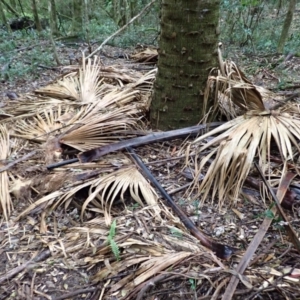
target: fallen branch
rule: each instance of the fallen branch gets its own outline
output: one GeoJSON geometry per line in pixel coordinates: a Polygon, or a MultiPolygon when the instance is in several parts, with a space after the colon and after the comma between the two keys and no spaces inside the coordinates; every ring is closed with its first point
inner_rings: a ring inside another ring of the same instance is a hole
{"type": "MultiPolygon", "coordinates": [[[[297,174],[289,172],[285,174],[283,173],[279,187],[276,196],[274,190],[270,185],[268,181],[267,181],[258,165],[255,162],[255,165],[259,172],[268,190],[276,204],[277,209],[279,214],[281,218],[285,223],[284,227],[287,231],[291,240],[295,247],[298,251],[300,254],[300,242],[295,231],[291,225],[283,210],[281,206],[281,202],[282,202],[290,184],[293,179],[297,174]]],[[[272,213],[275,215],[276,211],[272,213]]]]}
{"type": "Polygon", "coordinates": [[[206,130],[217,127],[223,123],[220,122],[214,122],[209,124],[205,124],[179,129],[163,132],[159,132],[144,136],[121,141],[121,142],[116,143],[97,148],[80,153],[78,157],[81,163],[90,162],[95,160],[106,154],[129,147],[134,146],[138,146],[151,143],[158,142],[180,138],[185,138],[190,135],[194,136],[204,132],[206,130]]]}
{"type": "Polygon", "coordinates": [[[53,164],[47,166],[48,171],[49,170],[69,164],[73,163],[78,162],[84,163],[93,161],[98,159],[102,156],[109,153],[116,151],[121,150],[127,147],[136,146],[141,146],[141,145],[170,140],[180,138],[185,138],[189,136],[195,136],[202,133],[206,130],[214,128],[219,126],[225,122],[214,122],[209,124],[203,124],[180,129],[173,130],[164,132],[158,132],[143,136],[134,138],[111,144],[101,147],[93,149],[80,153],[77,158],[72,159],[53,164]]]}
{"type": "Polygon", "coordinates": [[[159,191],[166,201],[168,205],[169,205],[185,226],[191,233],[194,236],[199,240],[201,244],[216,254],[219,258],[223,259],[227,259],[238,250],[227,245],[221,244],[213,240],[208,237],[198,229],[195,225],[182,211],[179,207],[170,196],[159,183],[142,161],[135,153],[131,147],[127,147],[126,149],[137,164],[139,166],[143,173],[159,191]]]}
{"type": "MultiPolygon", "coordinates": [[[[223,295],[222,300],[228,300],[232,299],[241,276],[237,276],[243,274],[247,267],[255,252],[260,244],[266,233],[273,220],[273,218],[266,216],[258,231],[251,242],[247,249],[238,266],[236,270],[234,271],[236,274],[232,276],[230,281],[223,295]]],[[[296,174],[291,173],[287,173],[282,176],[277,192],[277,197],[273,190],[265,178],[259,167],[255,164],[262,178],[273,198],[276,204],[271,210],[271,213],[275,216],[277,209],[282,211],[280,204],[292,180],[296,174]]]]}

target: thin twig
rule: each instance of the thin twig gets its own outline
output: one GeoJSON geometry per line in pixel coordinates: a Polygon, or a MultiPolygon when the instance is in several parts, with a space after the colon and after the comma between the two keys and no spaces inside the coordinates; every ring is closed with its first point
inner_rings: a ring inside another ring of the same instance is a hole
{"type": "Polygon", "coordinates": [[[43,297],[49,300],[52,300],[52,297],[42,292],[35,289],[34,292],[35,293],[38,295],[43,297]]]}
{"type": "Polygon", "coordinates": [[[34,272],[31,283],[30,288],[30,298],[33,299],[34,289],[34,284],[36,276],[36,274],[38,273],[34,272]]]}
{"type": "Polygon", "coordinates": [[[88,293],[94,292],[99,289],[97,288],[99,287],[91,287],[89,288],[83,289],[79,289],[67,294],[65,294],[65,295],[54,298],[53,300],[59,300],[68,299],[66,298],[74,299],[73,297],[78,295],[88,293]]]}
{"type": "Polygon", "coordinates": [[[156,283],[161,281],[165,279],[166,278],[170,277],[170,274],[160,274],[152,278],[144,283],[143,286],[139,292],[136,299],[137,300],[145,299],[145,294],[149,289],[154,287],[156,283]]]}
{"type": "Polygon", "coordinates": [[[281,107],[287,103],[287,102],[300,95],[300,93],[299,92],[295,92],[297,93],[294,93],[291,95],[287,97],[282,101],[281,101],[270,108],[269,110],[275,110],[281,107]]]}
{"type": "Polygon", "coordinates": [[[24,270],[31,264],[39,262],[44,260],[48,258],[51,254],[50,250],[45,250],[41,252],[37,255],[37,256],[30,260],[26,262],[21,265],[16,267],[9,271],[7,273],[0,277],[0,286],[4,281],[8,281],[11,278],[18,274],[24,270]]]}
{"type": "Polygon", "coordinates": [[[16,164],[25,160],[26,160],[31,157],[35,155],[38,152],[35,150],[31,152],[18,159],[14,160],[14,161],[9,163],[3,167],[1,168],[0,169],[0,173],[1,173],[7,170],[12,167],[16,164]]]}

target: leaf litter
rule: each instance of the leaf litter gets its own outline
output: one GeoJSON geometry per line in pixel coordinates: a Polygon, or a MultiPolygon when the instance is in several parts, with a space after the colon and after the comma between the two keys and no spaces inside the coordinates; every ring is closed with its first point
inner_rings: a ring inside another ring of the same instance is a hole
{"type": "MultiPolygon", "coordinates": [[[[242,194],[236,192],[245,180],[232,173],[239,167],[244,176],[258,176],[250,167],[231,161],[236,158],[245,164],[256,154],[253,149],[247,161],[246,150],[232,152],[232,158],[226,157],[226,143],[219,154],[211,146],[220,141],[233,140],[221,135],[205,144],[211,132],[195,142],[191,139],[184,142],[180,139],[140,146],[136,151],[163,187],[169,192],[185,185],[214,184],[215,175],[207,182],[212,167],[220,178],[210,194],[211,186],[205,186],[205,195],[192,192],[188,196],[183,190],[174,194],[176,202],[195,224],[209,236],[242,250],[227,260],[221,260],[199,243],[165,204],[127,154],[119,150],[87,163],[75,163],[48,170],[46,165],[76,157],[81,152],[136,137],[137,132],[149,133],[144,114],[149,107],[155,70],[140,72],[125,66],[104,66],[98,58],[79,66],[64,67],[64,74],[45,87],[19,96],[17,104],[7,101],[1,111],[1,169],[11,163],[1,174],[1,250],[0,299],[11,299],[16,296],[22,299],[93,299],[97,297],[103,299],[171,299],[213,299],[221,297],[231,277],[239,278],[240,283],[234,295],[236,299],[247,293],[249,300],[257,295],[285,295],[291,299],[299,293],[299,255],[291,245],[279,219],[273,222],[244,273],[237,273],[235,269],[268,213],[271,203],[266,192],[264,199],[244,189],[242,194]],[[116,220],[116,232],[113,239],[120,251],[120,261],[115,257],[108,242],[112,221],[116,220]],[[213,164],[214,154],[224,164],[218,173],[218,166],[213,164]],[[193,175],[194,181],[183,172],[188,164],[193,175]],[[211,149],[199,168],[199,159],[203,159],[204,149],[211,149]],[[183,153],[189,150],[188,162],[183,153]],[[230,182],[221,186],[227,176],[230,182]],[[26,157],[34,150],[33,156],[26,157]]],[[[223,74],[216,78],[219,86],[231,84],[220,99],[222,109],[234,118],[238,109],[226,109],[235,105],[241,110],[247,110],[245,91],[250,91],[253,105],[249,108],[263,110],[262,103],[253,85],[247,80],[243,83],[225,80],[223,74]],[[226,97],[231,94],[238,102],[231,104],[226,97]]],[[[271,131],[277,145],[279,156],[288,159],[296,156],[295,137],[299,129],[297,125],[299,110],[289,102],[281,111],[294,116],[295,122],[291,123],[288,115],[274,116],[284,127],[271,131]]],[[[282,171],[279,164],[267,159],[274,147],[264,148],[261,139],[252,140],[251,133],[232,134],[242,148],[253,144],[260,149],[259,161],[264,163],[267,178],[279,182],[282,171]]],[[[299,204],[295,203],[287,214],[288,221],[299,232],[299,204]]],[[[146,50],[140,56],[135,54],[134,60],[153,61],[156,51],[146,50]]],[[[297,198],[300,191],[297,177],[291,183],[297,198]]],[[[264,133],[263,139],[270,141],[270,133],[264,133]]],[[[295,170],[298,164],[288,160],[295,170]]],[[[262,117],[254,115],[248,122],[262,117]]],[[[224,127],[233,130],[228,122],[224,127]]],[[[233,121],[236,129],[239,122],[233,121]]]]}

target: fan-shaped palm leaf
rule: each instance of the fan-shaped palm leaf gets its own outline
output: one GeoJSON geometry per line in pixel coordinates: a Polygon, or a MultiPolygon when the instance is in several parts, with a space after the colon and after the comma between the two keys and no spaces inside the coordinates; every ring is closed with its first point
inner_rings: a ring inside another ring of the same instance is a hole
{"type": "Polygon", "coordinates": [[[258,155],[260,164],[263,168],[268,161],[271,150],[271,140],[273,139],[276,143],[283,160],[285,161],[294,157],[294,153],[293,146],[300,150],[297,142],[300,138],[300,118],[291,117],[289,114],[274,111],[261,113],[252,111],[244,115],[232,120],[200,137],[193,142],[197,144],[210,136],[220,133],[220,134],[198,149],[198,154],[211,146],[215,146],[211,153],[202,159],[199,169],[200,173],[203,169],[204,165],[215,155],[215,157],[208,169],[205,177],[200,186],[200,190],[204,190],[204,194],[203,199],[205,199],[211,187],[213,187],[213,198],[216,194],[221,205],[227,196],[233,199],[237,199],[238,194],[245,179],[248,174],[255,156],[258,155]]]}
{"type": "Polygon", "coordinates": [[[74,101],[63,99],[46,98],[40,96],[38,97],[30,95],[30,97],[28,96],[24,99],[20,99],[19,103],[10,102],[4,109],[11,114],[11,117],[4,120],[7,123],[12,123],[20,119],[23,119],[35,116],[35,115],[44,113],[46,111],[53,109],[54,107],[63,106],[65,107],[70,106],[77,108],[74,104],[74,101]]]}
{"type": "MultiPolygon", "coordinates": [[[[216,95],[216,105],[215,110],[220,108],[222,112],[230,118],[244,113],[249,110],[253,110],[264,111],[265,107],[260,94],[254,85],[247,82],[242,81],[243,79],[237,76],[236,77],[237,80],[218,75],[217,77],[209,77],[208,85],[215,85],[218,92],[216,95]]],[[[208,97],[208,93],[206,93],[206,97],[208,97]]]]}
{"type": "MultiPolygon", "coordinates": [[[[55,83],[46,87],[36,90],[36,93],[62,99],[66,99],[75,100],[77,103],[84,104],[92,103],[103,98],[107,91],[111,91],[116,85],[107,84],[107,80],[111,82],[113,78],[118,85],[118,86],[123,87],[124,86],[123,82],[130,83],[134,83],[144,76],[138,73],[133,73],[128,69],[122,69],[111,66],[107,67],[101,66],[99,59],[96,57],[93,62],[90,58],[86,63],[85,57],[82,58],[83,64],[78,70],[78,72],[73,72],[66,75],[55,83]]],[[[103,99],[101,105],[105,107],[117,101],[109,96],[110,104],[103,99]]]]}
{"type": "MultiPolygon", "coordinates": [[[[275,141],[282,158],[285,161],[294,157],[295,153],[294,148],[299,152],[299,147],[297,142],[300,138],[300,118],[298,106],[286,107],[276,110],[269,110],[265,109],[274,101],[269,96],[273,93],[255,87],[233,63],[224,62],[220,59],[220,71],[217,77],[210,76],[208,83],[208,88],[206,92],[206,97],[208,97],[208,90],[213,84],[217,88],[215,108],[221,107],[226,112],[228,116],[244,113],[244,114],[205,134],[194,141],[196,145],[208,137],[218,134],[207,143],[195,150],[198,154],[212,146],[216,147],[207,155],[201,159],[200,165],[195,167],[199,173],[203,171],[203,167],[209,162],[211,163],[203,180],[199,187],[200,191],[204,191],[203,202],[211,189],[213,198],[217,195],[219,203],[221,206],[226,198],[237,199],[241,187],[249,172],[255,156],[258,156],[260,165],[264,171],[269,160],[271,150],[271,142],[275,141]],[[224,94],[226,98],[224,101],[224,94]],[[239,110],[237,114],[237,107],[239,110]]],[[[194,178],[198,178],[198,173],[194,178]]]]}
{"type": "Polygon", "coordinates": [[[278,100],[275,94],[268,90],[253,84],[238,67],[233,61],[223,61],[221,50],[221,42],[218,49],[220,69],[213,69],[208,79],[204,97],[204,105],[207,107],[211,90],[213,87],[215,94],[214,111],[220,111],[230,119],[243,114],[250,110],[263,111],[272,107],[276,104],[275,98],[278,100]]]}
{"type": "Polygon", "coordinates": [[[68,106],[64,106],[60,105],[49,109],[37,114],[35,117],[22,119],[16,122],[14,129],[15,131],[14,135],[25,139],[38,141],[40,142],[44,142],[48,139],[49,135],[54,135],[59,133],[62,131],[66,131],[71,128],[69,125],[80,119],[81,116],[85,114],[84,108],[78,111],[76,111],[68,106]]]}
{"type": "Polygon", "coordinates": [[[75,123],[73,127],[61,135],[60,142],[75,148],[81,151],[87,150],[107,144],[125,137],[123,133],[124,131],[137,126],[138,121],[138,116],[141,114],[142,110],[147,108],[147,103],[143,102],[143,98],[138,105],[134,100],[140,100],[140,91],[135,89],[131,86],[122,88],[115,88],[109,92],[96,102],[90,105],[86,108],[87,112],[85,116],[75,123]]]}
{"type": "MultiPolygon", "coordinates": [[[[89,58],[86,64],[83,58],[83,66],[79,70],[79,74],[72,73],[70,76],[66,76],[54,86],[52,96],[57,92],[58,97],[59,86],[64,88],[60,92],[60,97],[72,97],[77,103],[86,106],[80,110],[80,120],[78,115],[70,120],[66,125],[73,123],[75,125],[61,130],[60,135],[60,142],[82,151],[88,150],[124,138],[122,132],[137,125],[138,121],[138,117],[148,106],[147,99],[140,94],[146,93],[150,94],[149,89],[143,92],[137,89],[137,86],[145,88],[149,86],[149,82],[154,79],[154,73],[150,72],[133,82],[120,88],[103,84],[99,62],[96,57],[93,63],[89,58]]],[[[28,138],[29,137],[40,136],[61,128],[60,124],[53,122],[59,118],[52,117],[46,123],[47,116],[54,114],[50,111],[44,113],[44,117],[38,116],[29,123],[22,121],[17,127],[20,136],[28,138]]],[[[47,87],[47,92],[51,92],[51,87],[47,87]]]]}
{"type": "Polygon", "coordinates": [[[82,214],[91,202],[92,202],[104,210],[107,225],[111,224],[111,217],[110,213],[113,202],[119,197],[124,201],[124,195],[126,191],[130,193],[130,195],[136,202],[144,207],[143,200],[153,209],[156,215],[160,212],[159,206],[157,204],[158,197],[154,190],[141,173],[137,170],[135,166],[131,166],[103,176],[93,183],[90,188],[90,194],[83,205],[82,214]]]}
{"type": "Polygon", "coordinates": [[[60,139],[60,143],[68,145],[81,151],[84,151],[117,141],[121,138],[125,138],[125,131],[137,125],[137,119],[133,117],[130,117],[130,114],[137,114],[138,112],[134,106],[129,105],[101,113],[84,118],[78,122],[64,134],[61,135],[60,139]]]}
{"type": "Polygon", "coordinates": [[[51,86],[37,90],[36,92],[41,94],[46,95],[57,98],[64,98],[74,100],[80,103],[88,103],[93,102],[100,98],[101,92],[101,80],[99,80],[99,71],[100,69],[99,60],[96,56],[93,63],[91,59],[88,59],[87,63],[83,56],[83,64],[81,68],[80,67],[77,75],[77,72],[73,72],[63,77],[64,78],[51,86]]]}
{"type": "MultiPolygon", "coordinates": [[[[91,179],[83,183],[79,182],[71,188],[69,187],[68,191],[64,191],[66,188],[55,191],[39,199],[22,212],[17,218],[18,219],[25,216],[40,205],[48,207],[55,201],[53,208],[63,204],[67,207],[75,194],[82,189],[89,187],[89,195],[82,208],[82,215],[89,206],[93,211],[96,207],[97,212],[103,213],[105,217],[105,221],[107,225],[110,225],[111,219],[110,212],[114,201],[117,199],[125,200],[125,192],[127,192],[139,205],[144,207],[144,200],[156,217],[159,216],[160,210],[159,206],[157,204],[158,197],[154,190],[135,166],[128,166],[105,175],[100,175],[100,178],[91,179]]],[[[74,181],[75,176],[71,181],[74,181]]]]}

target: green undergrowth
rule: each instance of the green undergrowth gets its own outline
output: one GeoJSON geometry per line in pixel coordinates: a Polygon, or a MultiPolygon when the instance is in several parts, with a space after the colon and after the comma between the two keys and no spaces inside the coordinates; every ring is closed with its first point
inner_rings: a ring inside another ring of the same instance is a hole
{"type": "MultiPolygon", "coordinates": [[[[43,31],[39,36],[35,30],[24,30],[16,31],[11,34],[3,30],[0,30],[0,38],[3,42],[0,43],[0,60],[1,70],[0,79],[10,81],[25,76],[29,76],[33,78],[38,77],[41,66],[51,67],[56,65],[53,53],[53,49],[50,42],[50,35],[49,31],[43,31]]],[[[137,27],[132,27],[108,42],[107,45],[123,48],[133,47],[139,44],[151,44],[156,43],[158,33],[158,29],[153,27],[141,26],[137,27]]],[[[89,39],[90,43],[100,45],[106,38],[114,33],[118,28],[113,24],[108,23],[106,26],[100,26],[99,24],[91,22],[89,32],[92,32],[89,39]]],[[[84,39],[83,35],[75,35],[72,39],[67,37],[60,37],[56,42],[56,47],[63,64],[68,64],[67,56],[62,58],[59,51],[66,47],[74,47],[68,52],[78,52],[80,45],[87,44],[87,40],[84,39]]]]}
{"type": "Polygon", "coordinates": [[[0,79],[9,81],[26,76],[32,77],[33,79],[38,77],[38,69],[42,66],[53,66],[53,55],[52,50],[47,41],[49,37],[47,32],[43,32],[39,37],[36,32],[37,31],[31,30],[29,31],[21,30],[20,31],[16,31],[11,34],[1,31],[0,34],[3,42],[0,45],[0,54],[1,52],[0,60],[1,70],[0,79]]]}
{"type": "MultiPolygon", "coordinates": [[[[237,0],[222,0],[220,12],[220,40],[224,45],[224,57],[232,59],[239,64],[240,54],[251,57],[258,55],[275,55],[277,45],[286,13],[288,5],[278,6],[279,1],[237,0]]],[[[11,35],[2,27],[0,31],[0,50],[1,80],[13,80],[24,76],[33,78],[38,77],[42,66],[56,66],[51,45],[49,27],[39,34],[34,29],[14,31],[11,35]]],[[[105,1],[105,6],[99,7],[91,13],[88,24],[84,26],[82,32],[72,30],[71,18],[61,13],[59,23],[59,31],[56,42],[58,53],[63,64],[69,64],[68,55],[63,56],[67,51],[80,52],[80,46],[90,44],[99,45],[124,25],[112,18],[112,5],[110,1],[105,1]],[[67,40],[70,36],[74,37],[73,41],[67,40]],[[74,47],[71,50],[63,47],[74,47]]],[[[160,0],[144,15],[107,43],[108,45],[123,48],[132,48],[138,44],[151,45],[157,45],[159,33],[159,10],[160,0]]],[[[296,9],[291,29],[287,38],[284,54],[292,53],[296,56],[300,56],[300,40],[298,11],[296,9]]],[[[137,6],[133,15],[139,12],[146,5],[147,1],[136,0],[137,6]]],[[[29,5],[24,7],[29,13],[31,10],[29,2],[25,1],[29,5]]],[[[60,3],[57,9],[61,12],[63,8],[63,3],[60,3]]],[[[48,18],[43,10],[40,18],[48,18]]],[[[14,16],[8,15],[7,17],[10,21],[14,16]]],[[[266,67],[274,68],[274,66],[266,64],[266,67]]]]}

